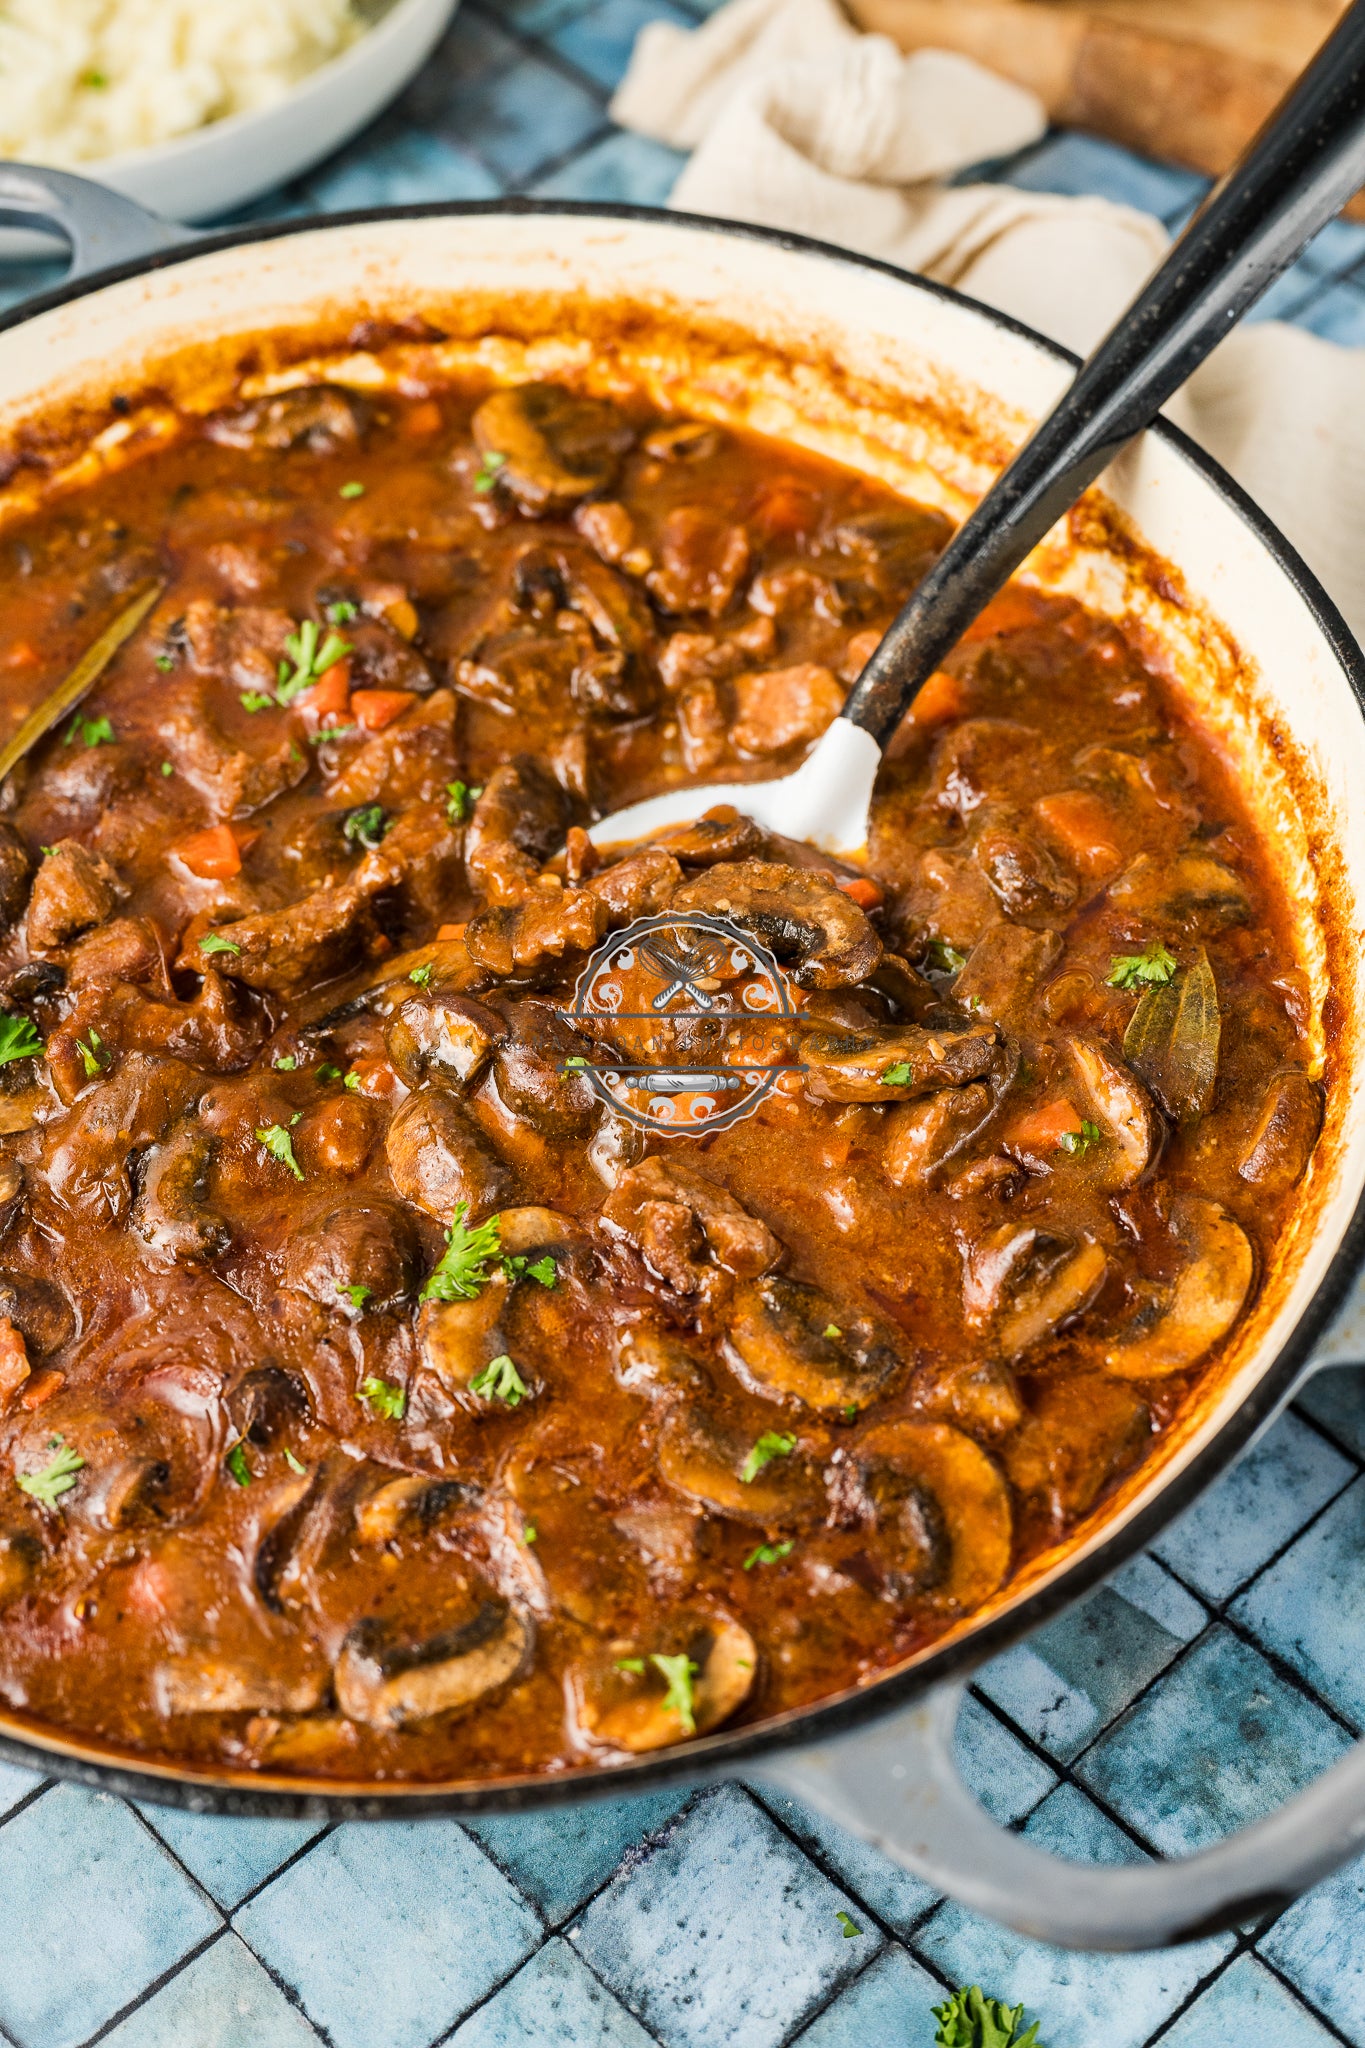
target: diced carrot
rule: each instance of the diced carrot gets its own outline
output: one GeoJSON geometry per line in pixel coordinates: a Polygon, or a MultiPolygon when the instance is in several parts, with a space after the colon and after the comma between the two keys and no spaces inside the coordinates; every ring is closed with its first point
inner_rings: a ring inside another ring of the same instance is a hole
{"type": "Polygon", "coordinates": [[[436,938],[437,942],[452,941],[463,939],[467,928],[466,923],[446,923],[438,927],[436,938]]]}
{"type": "Polygon", "coordinates": [[[405,432],[414,438],[425,438],[439,431],[442,424],[441,407],[433,400],[425,400],[412,406],[406,414],[403,423],[405,432]]]}
{"type": "Polygon", "coordinates": [[[194,875],[204,880],[227,880],[237,875],[241,868],[241,855],[237,840],[229,826],[219,825],[199,832],[177,843],[173,850],[182,864],[194,875]]]}
{"type": "Polygon", "coordinates": [[[879,908],[884,901],[884,892],[878,883],[867,877],[844,877],[837,880],[838,889],[847,896],[860,908],[866,912],[879,908]]]}
{"type": "Polygon", "coordinates": [[[1040,799],[1035,806],[1035,813],[1049,835],[1058,841],[1079,868],[1088,876],[1109,872],[1118,865],[1122,857],[1113,813],[1103,800],[1090,791],[1075,789],[1061,791],[1040,799]]]}
{"type": "Polygon", "coordinates": [[[381,730],[403,714],[416,700],[416,692],[401,690],[366,690],[356,691],[351,698],[351,709],[355,719],[364,730],[371,732],[381,730]]]}
{"type": "Polygon", "coordinates": [[[7,1404],[29,1378],[30,1370],[25,1339],[9,1318],[0,1316],[0,1404],[7,1404]]]}
{"type": "Polygon", "coordinates": [[[966,707],[964,689],[960,679],[941,669],[933,672],[922,686],[911,707],[911,716],[916,725],[927,727],[961,717],[966,707]]]}
{"type": "Polygon", "coordinates": [[[1040,594],[1018,585],[1010,584],[984,609],[962,635],[962,644],[974,643],[1036,624],[1042,607],[1040,594]]]}
{"type": "Polygon", "coordinates": [[[30,1411],[37,1409],[58,1392],[66,1379],[66,1374],[55,1368],[46,1368],[33,1376],[24,1387],[19,1397],[19,1406],[30,1411]]]}
{"type": "Polygon", "coordinates": [[[348,715],[350,704],[350,659],[344,658],[329,666],[307,692],[305,701],[307,708],[321,723],[328,718],[343,719],[348,715]]]}
{"type": "Polygon", "coordinates": [[[355,1075],[355,1085],[360,1093],[383,1099],[392,1096],[399,1087],[398,1077],[386,1058],[380,1055],[363,1055],[354,1060],[349,1072],[355,1075]]]}
{"type": "Polygon", "coordinates": [[[25,640],[20,640],[13,643],[3,656],[4,666],[14,668],[32,666],[40,659],[38,652],[31,643],[25,640]]]}
{"type": "Polygon", "coordinates": [[[1063,1098],[1042,1105],[1021,1117],[1009,1130],[1007,1142],[1018,1150],[1046,1153],[1055,1149],[1065,1135],[1081,1132],[1083,1120],[1070,1102],[1063,1098]]]}

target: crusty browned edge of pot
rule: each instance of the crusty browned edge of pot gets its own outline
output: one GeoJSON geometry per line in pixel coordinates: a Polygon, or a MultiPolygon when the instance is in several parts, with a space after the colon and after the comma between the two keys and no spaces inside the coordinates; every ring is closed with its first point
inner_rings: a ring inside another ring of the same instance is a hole
{"type": "MultiPolygon", "coordinates": [[[[226,404],[325,377],[356,389],[417,395],[452,384],[513,382],[545,375],[600,393],[643,391],[662,407],[749,427],[865,471],[907,495],[961,516],[1024,437],[1031,423],[1023,414],[927,363],[907,396],[904,357],[896,355],[896,385],[853,374],[807,335],[798,354],[760,341],[740,325],[698,319],[664,303],[477,294],[443,302],[435,293],[419,314],[395,320],[360,300],[300,328],[170,348],[144,359],[135,375],[118,365],[105,388],[64,393],[38,417],[5,422],[0,459],[0,528],[165,444],[190,419],[226,404]]],[[[1249,796],[1264,848],[1300,912],[1299,947],[1319,956],[1318,1030],[1327,1108],[1315,1163],[1249,1314],[1146,1460],[1058,1544],[1034,1558],[991,1601],[881,1678],[927,1659],[1035,1591],[1149,1493],[1247,1363],[1290,1288],[1298,1254],[1311,1240],[1327,1199],[1330,1166],[1341,1152],[1344,1093],[1360,1039],[1361,1015],[1349,890],[1326,795],[1307,754],[1276,720],[1261,690],[1256,666],[1212,613],[1191,595],[1179,570],[1147,547],[1115,504],[1093,490],[1071,516],[1065,541],[1052,540],[1032,556],[1023,574],[1046,588],[1084,592],[1086,565],[1103,567],[1122,595],[1102,608],[1135,635],[1211,743],[1235,760],[1274,762],[1280,800],[1300,821],[1303,858],[1291,874],[1265,801],[1249,796]],[[1240,743],[1231,743],[1191,701],[1200,675],[1241,719],[1240,743]],[[1311,905],[1298,889],[1306,864],[1315,879],[1311,905]]],[[[186,1764],[131,1751],[7,1714],[4,1723],[63,1756],[125,1763],[170,1781],[363,1796],[369,1784],[186,1764]]],[[[442,1791],[440,1781],[403,1780],[382,1787],[385,1796],[442,1791]]]]}

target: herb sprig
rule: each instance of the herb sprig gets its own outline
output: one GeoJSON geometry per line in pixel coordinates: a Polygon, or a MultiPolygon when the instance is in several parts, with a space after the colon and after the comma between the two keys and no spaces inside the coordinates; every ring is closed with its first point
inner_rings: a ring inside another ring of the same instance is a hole
{"type": "Polygon", "coordinates": [[[278,1124],[256,1128],[255,1137],[269,1156],[285,1167],[298,1180],[302,1182],[305,1176],[294,1153],[293,1141],[289,1130],[278,1124]]]}
{"type": "Polygon", "coordinates": [[[957,1990],[944,2004],[931,2007],[938,2024],[934,2048],[1045,2048],[1038,2036],[1038,2022],[1023,2031],[1024,2006],[1008,2007],[1001,2001],[983,1995],[978,1985],[957,1990]]]}
{"type": "Polygon", "coordinates": [[[0,1012],[0,1066],[25,1058],[44,1056],[44,1043],[31,1020],[25,1016],[0,1012]]]}
{"type": "Polygon", "coordinates": [[[48,1447],[54,1454],[46,1467],[27,1473],[16,1473],[16,1482],[19,1488],[46,1508],[55,1510],[60,1499],[77,1484],[77,1475],[87,1462],[81,1455],[66,1445],[63,1436],[55,1435],[49,1441],[48,1447]]]}
{"type": "Polygon", "coordinates": [[[1107,978],[1108,985],[1125,990],[1140,987],[1163,986],[1170,982],[1178,970],[1178,961],[1160,940],[1154,940],[1139,954],[1112,956],[1110,973],[1107,978]]]}
{"type": "Polygon", "coordinates": [[[306,620],[283,641],[287,659],[280,662],[277,674],[276,704],[287,706],[320,679],[329,668],[355,649],[334,632],[322,637],[316,621],[306,620]]]}
{"type": "Polygon", "coordinates": [[[774,1458],[790,1456],[795,1447],[797,1438],[792,1434],[765,1430],[758,1438],[748,1453],[740,1472],[741,1481],[749,1485],[774,1458]]]}

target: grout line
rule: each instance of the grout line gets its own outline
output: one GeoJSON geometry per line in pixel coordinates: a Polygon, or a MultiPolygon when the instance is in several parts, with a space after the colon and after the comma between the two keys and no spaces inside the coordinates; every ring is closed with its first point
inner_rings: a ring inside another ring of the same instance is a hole
{"type": "Polygon", "coordinates": [[[163,1988],[225,1936],[227,1929],[223,1923],[173,1964],[145,1986],[129,2001],[111,2016],[83,2041],[80,2048],[94,2048],[94,2044],[106,2038],[113,2029],[147,2003],[163,1988]]]}
{"type": "Polygon", "coordinates": [[[1333,2022],[1328,2015],[1312,2003],[1281,1967],[1268,1957],[1255,1948],[1255,1960],[1282,1985],[1301,2006],[1324,2027],[1335,2040],[1343,2044],[1343,2048],[1359,2048],[1359,2039],[1354,2040],[1333,2022]]]}
{"type": "MultiPolygon", "coordinates": [[[[1289,1412],[1320,1439],[1356,1466],[1357,1470],[1365,1470],[1365,1457],[1353,1447],[1342,1441],[1333,1431],[1310,1412],[1300,1406],[1298,1400],[1290,1404],[1289,1412]]],[[[1365,1367],[1344,1366],[1322,1369],[1325,1371],[1365,1371],[1365,1367]]],[[[1344,276],[1334,281],[1340,283],[1348,281],[1344,276]]]]}
{"type": "MultiPolygon", "coordinates": [[[[228,1930],[242,1945],[289,2004],[300,2013],[306,2025],[312,2029],[324,2048],[336,2048],[333,2038],[324,2025],[309,2013],[298,1990],[262,1955],[238,1929],[230,1926],[228,1930]]],[[[83,2048],[89,2048],[89,2044],[83,2044],[83,2048]]]]}
{"type": "Polygon", "coordinates": [[[208,1904],[225,1925],[228,1919],[228,1914],[172,1847],[165,1840],[131,1800],[121,1799],[120,1803],[151,1838],[163,1855],[167,1857],[208,1904]]]}
{"type": "Polygon", "coordinates": [[[274,1882],[315,1849],[344,1823],[334,1820],[322,1826],[319,1832],[295,1850],[241,1897],[226,1913],[230,1924],[234,1923],[234,1916],[257,1898],[274,1882]]]}

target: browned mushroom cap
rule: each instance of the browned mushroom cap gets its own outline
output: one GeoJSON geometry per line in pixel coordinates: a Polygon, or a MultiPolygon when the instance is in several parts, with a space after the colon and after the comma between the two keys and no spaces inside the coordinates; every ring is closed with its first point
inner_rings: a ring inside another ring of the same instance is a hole
{"type": "Polygon", "coordinates": [[[0,1316],[7,1317],[23,1338],[30,1358],[40,1358],[63,1348],[77,1332],[76,1312],[65,1290],[54,1281],[16,1271],[0,1271],[0,1316]]]}
{"type": "Polygon", "coordinates": [[[164,1716],[253,1712],[307,1713],[320,1706],[327,1693],[328,1676],[325,1667],[292,1673],[271,1665],[265,1650],[258,1660],[212,1651],[171,1658],[158,1665],[152,1675],[152,1694],[158,1712],[164,1716]]]}
{"type": "Polygon", "coordinates": [[[287,1431],[309,1421],[311,1406],[307,1388],[297,1376],[272,1363],[249,1368],[237,1381],[226,1399],[231,1435],[234,1441],[245,1441],[265,1448],[277,1442],[287,1431]]]}
{"type": "Polygon", "coordinates": [[[496,1208],[512,1191],[513,1177],[453,1095],[436,1088],[423,1088],[409,1098],[392,1119],[385,1140],[390,1173],[399,1195],[448,1225],[463,1203],[468,1221],[477,1221],[496,1208]]]}
{"type": "Polygon", "coordinates": [[[706,1376],[683,1342],[660,1330],[645,1326],[627,1332],[620,1344],[617,1356],[617,1376],[622,1386],[652,1398],[663,1398],[698,1392],[706,1386],[706,1376]]]}
{"type": "Polygon", "coordinates": [[[729,1346],[739,1361],[742,1377],[756,1390],[776,1398],[796,1400],[817,1411],[838,1412],[864,1408],[886,1391],[902,1364],[897,1352],[868,1318],[847,1312],[819,1289],[776,1273],[738,1290],[728,1334],[729,1346]]]}
{"type": "Polygon", "coordinates": [[[331,453],[358,443],[369,415],[368,405],[354,394],[334,386],[322,384],[293,390],[213,416],[204,429],[210,439],[231,447],[286,450],[302,443],[315,453],[331,453]]]}
{"type": "Polygon", "coordinates": [[[672,908],[725,918],[754,934],[802,985],[822,989],[856,985],[870,976],[881,958],[882,946],[865,913],[824,874],[775,862],[744,860],[718,864],[688,881],[674,895],[672,908]]]}
{"type": "Polygon", "coordinates": [[[754,1471],[754,1454],[765,1433],[753,1435],[716,1420],[694,1405],[674,1407],[664,1420],[658,1435],[658,1472],[669,1485],[727,1517],[766,1528],[808,1526],[820,1518],[825,1504],[818,1467],[797,1443],[790,1451],[771,1456],[754,1471]]]}
{"type": "Polygon", "coordinates": [[[1148,1094],[1134,1076],[1101,1045],[1077,1037],[1065,1041],[1070,1060],[1085,1088],[1092,1116],[1109,1142],[1094,1154],[1093,1174],[1106,1189],[1117,1190],[1131,1186],[1149,1166],[1160,1130],[1148,1094]]]}
{"type": "Polygon", "coordinates": [[[409,1293],[415,1281],[418,1265],[418,1242],[409,1216],[397,1203],[376,1198],[338,1206],[292,1238],[286,1253],[285,1268],[288,1282],[325,1308],[339,1310],[354,1299],[352,1288],[364,1288],[361,1302],[371,1311],[394,1305],[409,1293]]]}
{"type": "Polygon", "coordinates": [[[451,1391],[462,1391],[490,1362],[508,1350],[500,1325],[511,1286],[505,1270],[495,1270],[473,1298],[448,1301],[429,1300],[422,1303],[417,1322],[417,1335],[424,1363],[451,1391]]]}
{"type": "Polygon", "coordinates": [[[924,1495],[932,1504],[928,1520],[938,1525],[939,1544],[931,1569],[932,1590],[940,1599],[967,1610],[978,1606],[1005,1580],[1012,1557],[1012,1517],[1007,1484],[993,1459],[967,1436],[949,1425],[900,1421],[877,1425],[860,1438],[850,1456],[875,1515],[878,1538],[893,1575],[922,1565],[925,1525],[924,1495]]]}
{"type": "Polygon", "coordinates": [[[1001,1356],[1011,1360],[1052,1334],[1085,1309],[1095,1297],[1107,1269],[1107,1253],[1093,1238],[1077,1241],[1045,1232],[1030,1223],[1004,1223],[984,1236],[969,1254],[964,1282],[964,1308],[968,1322],[979,1328],[990,1325],[1001,1356]]]}
{"type": "Polygon", "coordinates": [[[1241,1178],[1268,1195],[1283,1195],[1303,1176],[1317,1138],[1322,1114],[1321,1089],[1300,1069],[1289,1069],[1270,1078],[1255,1127],[1237,1168],[1241,1178]]]}
{"type": "Polygon", "coordinates": [[[443,1609],[438,1628],[423,1633],[377,1617],[365,1618],[352,1628],[333,1671],[337,1703],[350,1718],[381,1730],[396,1730],[412,1724],[464,1711],[503,1688],[527,1667],[534,1638],[530,1622],[482,1580],[452,1562],[442,1581],[443,1609]]]}
{"type": "Polygon", "coordinates": [[[1252,908],[1246,886],[1233,870],[1206,852],[1193,847],[1171,860],[1143,853],[1108,887],[1110,900],[1137,914],[1191,922],[1201,929],[1216,930],[1245,920],[1252,908]]]}
{"type": "Polygon", "coordinates": [[[394,1067],[410,1087],[416,1087],[429,1071],[468,1088],[477,1080],[507,1029],[501,1016],[475,999],[428,990],[408,998],[385,1029],[385,1044],[394,1067]]]}
{"type": "Polygon", "coordinates": [[[474,443],[483,455],[503,458],[495,473],[526,513],[538,516],[565,510],[581,498],[609,485],[634,436],[628,421],[610,401],[584,397],[554,383],[529,383],[492,393],[476,410],[472,423],[474,443]]]}
{"type": "Polygon", "coordinates": [[[356,1539],[364,1546],[384,1545],[405,1532],[425,1534],[447,1517],[478,1505],[480,1491],[464,1481],[437,1474],[405,1474],[397,1477],[379,1478],[374,1490],[355,1504],[356,1539]]]}
{"type": "Polygon", "coordinates": [[[764,841],[764,834],[755,822],[728,804],[713,808],[688,824],[671,828],[659,834],[651,843],[669,853],[684,867],[709,867],[721,862],[737,862],[757,853],[764,841]]]}
{"type": "Polygon", "coordinates": [[[972,1025],[962,1031],[935,1030],[908,1023],[872,1033],[821,1026],[801,1039],[801,1053],[807,1068],[807,1087],[819,1099],[847,1102],[892,1103],[970,1082],[989,1072],[997,1057],[998,1035],[992,1024],[972,1025]]]}
{"type": "Polygon", "coordinates": [[[209,1172],[216,1147],[213,1137],[188,1119],[177,1126],[165,1142],[153,1147],[143,1158],[139,1189],[131,1214],[135,1230],[162,1256],[184,1265],[208,1262],[227,1249],[232,1234],[224,1218],[208,1204],[209,1172]]]}
{"type": "Polygon", "coordinates": [[[1238,1223],[1217,1202],[1184,1194],[1171,1199],[1170,1216],[1173,1231],[1187,1257],[1172,1286],[1160,1291],[1143,1306],[1129,1331],[1106,1353],[1106,1370],[1119,1377],[1140,1380],[1165,1376],[1191,1368],[1230,1330],[1241,1311],[1254,1277],[1254,1256],[1250,1242],[1238,1223]]]}
{"type": "Polygon", "coordinates": [[[664,1618],[647,1637],[618,1637],[572,1672],[575,1718],[579,1730],[591,1746],[639,1755],[712,1731],[737,1711],[752,1690],[757,1662],[756,1646],[747,1630],[727,1616],[678,1615],[664,1618]]]}

